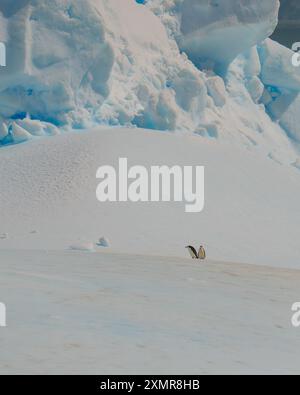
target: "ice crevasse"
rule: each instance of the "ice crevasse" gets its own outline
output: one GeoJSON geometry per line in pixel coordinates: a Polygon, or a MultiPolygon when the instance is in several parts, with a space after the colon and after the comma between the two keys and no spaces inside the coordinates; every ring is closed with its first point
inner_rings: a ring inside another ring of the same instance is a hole
{"type": "Polygon", "coordinates": [[[203,138],[224,140],[261,150],[281,162],[292,163],[297,160],[297,143],[300,139],[298,107],[300,87],[300,69],[291,66],[290,59],[292,52],[269,39],[277,24],[279,1],[233,0],[224,2],[216,0],[150,0],[146,1],[116,0],[2,0],[0,6],[0,41],[5,42],[7,50],[7,67],[0,68],[0,145],[17,143],[36,137],[56,134],[65,129],[84,129],[97,124],[131,126],[159,130],[175,130],[195,134],[203,138]]]}

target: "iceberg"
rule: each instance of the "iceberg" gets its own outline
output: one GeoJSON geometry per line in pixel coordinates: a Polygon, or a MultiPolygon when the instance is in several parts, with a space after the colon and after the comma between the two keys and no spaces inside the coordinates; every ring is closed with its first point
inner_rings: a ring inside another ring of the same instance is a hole
{"type": "Polygon", "coordinates": [[[205,108],[206,88],[201,74],[178,50],[170,41],[160,20],[148,9],[129,0],[121,1],[89,0],[84,2],[77,0],[62,1],[58,0],[46,0],[42,2],[32,0],[0,3],[2,27],[0,31],[0,40],[7,42],[8,66],[0,69],[0,115],[5,120],[30,118],[60,126],[68,125],[74,128],[85,128],[92,124],[121,125],[133,124],[154,129],[172,129],[177,127],[179,115],[188,122],[189,116],[185,116],[185,111],[194,108],[201,111],[205,108]],[[196,91],[186,95],[190,105],[186,108],[186,102],[179,97],[186,79],[192,79],[196,91]]]}
{"type": "Polygon", "coordinates": [[[0,146],[34,138],[62,133],[66,130],[87,129],[98,125],[132,127],[189,133],[208,139],[215,139],[245,146],[249,149],[259,150],[269,157],[278,157],[281,163],[293,164],[298,154],[296,141],[298,137],[298,113],[294,110],[300,90],[299,73],[289,62],[289,50],[268,39],[277,25],[279,0],[210,2],[189,0],[147,1],[121,0],[63,0],[17,0],[13,2],[4,0],[0,5],[0,41],[7,45],[7,67],[0,67],[0,146]]]}
{"type": "Polygon", "coordinates": [[[276,27],[278,22],[279,0],[248,0],[244,1],[238,0],[222,1],[216,0],[212,1],[202,0],[174,0],[170,1],[154,0],[150,0],[149,5],[158,14],[162,14],[165,22],[173,33],[181,50],[187,53],[189,57],[196,65],[204,67],[208,64],[215,64],[221,70],[226,67],[241,53],[259,43],[272,34],[276,27]],[[171,17],[176,18],[176,22],[170,22],[171,17]]]}
{"type": "Polygon", "coordinates": [[[261,79],[266,89],[266,98],[267,96],[266,109],[274,120],[280,123],[281,127],[285,130],[287,134],[293,141],[300,142],[300,121],[298,108],[300,103],[300,68],[293,66],[292,61],[293,51],[273,41],[268,39],[259,47],[260,58],[262,67],[261,74],[261,79]]]}

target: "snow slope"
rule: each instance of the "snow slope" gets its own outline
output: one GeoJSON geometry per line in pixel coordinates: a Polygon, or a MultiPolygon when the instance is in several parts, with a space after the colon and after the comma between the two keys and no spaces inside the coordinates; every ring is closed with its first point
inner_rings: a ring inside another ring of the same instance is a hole
{"type": "Polygon", "coordinates": [[[29,143],[7,147],[0,153],[0,181],[1,185],[0,192],[0,234],[4,235],[0,242],[0,249],[67,249],[71,247],[101,250],[96,244],[101,237],[108,237],[112,251],[169,256],[187,256],[184,247],[188,244],[203,244],[207,246],[208,256],[217,260],[255,263],[299,268],[300,257],[299,234],[300,208],[300,173],[298,168],[279,164],[274,157],[265,158],[260,153],[233,145],[207,140],[200,136],[171,133],[159,133],[121,128],[99,128],[88,132],[68,133],[50,138],[39,138],[29,143]],[[206,165],[206,200],[204,212],[197,214],[186,214],[184,203],[99,203],[96,199],[96,172],[99,166],[112,165],[117,167],[119,156],[128,158],[129,166],[138,165],[149,167],[155,165],[206,165]]]}
{"type": "Polygon", "coordinates": [[[158,258],[130,255],[96,254],[69,252],[0,251],[0,300],[7,304],[7,328],[0,328],[0,370],[2,374],[210,374],[298,374],[300,362],[299,349],[299,330],[291,326],[291,306],[299,297],[299,272],[243,265],[210,262],[196,266],[190,259],[158,258]]]}

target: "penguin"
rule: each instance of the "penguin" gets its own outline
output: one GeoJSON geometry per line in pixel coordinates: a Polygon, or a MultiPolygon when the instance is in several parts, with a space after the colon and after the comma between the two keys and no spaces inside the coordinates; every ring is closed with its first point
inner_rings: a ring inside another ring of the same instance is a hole
{"type": "Polygon", "coordinates": [[[187,248],[193,260],[194,259],[199,259],[196,249],[192,246],[188,246],[185,248],[187,248]]]}
{"type": "Polygon", "coordinates": [[[198,254],[198,259],[205,260],[206,258],[206,252],[203,246],[200,246],[198,254]]]}

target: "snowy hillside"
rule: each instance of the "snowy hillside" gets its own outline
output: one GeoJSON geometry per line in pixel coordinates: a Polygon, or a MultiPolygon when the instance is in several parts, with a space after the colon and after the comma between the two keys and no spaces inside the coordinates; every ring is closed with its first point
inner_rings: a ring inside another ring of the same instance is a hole
{"type": "Polygon", "coordinates": [[[69,128],[81,129],[99,124],[132,126],[160,130],[180,130],[187,133],[197,133],[206,138],[238,143],[255,150],[262,149],[265,155],[270,155],[285,163],[295,163],[298,155],[293,144],[294,139],[299,140],[297,105],[300,88],[300,70],[289,65],[291,52],[274,43],[263,42],[276,28],[279,0],[251,1],[247,6],[238,0],[227,2],[218,7],[215,3],[189,0],[170,1],[151,0],[144,4],[131,0],[46,0],[42,2],[34,0],[19,0],[13,2],[1,1],[0,38],[7,46],[8,67],[0,69],[0,144],[6,144],[22,142],[36,136],[57,134],[69,128]],[[270,66],[265,74],[265,64],[270,66]],[[280,73],[280,84],[276,81],[280,73]],[[292,124],[287,118],[293,118],[292,124]]]}
{"type": "Polygon", "coordinates": [[[0,179],[5,188],[0,189],[1,222],[0,227],[0,249],[64,249],[75,248],[102,251],[97,245],[99,238],[104,237],[110,241],[109,251],[186,257],[185,245],[205,243],[210,259],[299,268],[300,247],[299,242],[300,202],[300,173],[297,168],[281,165],[275,161],[231,144],[222,144],[195,136],[167,133],[156,133],[139,130],[99,128],[89,132],[69,133],[54,138],[42,139],[26,144],[8,147],[0,153],[0,179]],[[202,213],[190,214],[185,212],[185,203],[99,203],[96,198],[96,188],[98,184],[96,173],[99,166],[108,165],[118,166],[119,156],[127,157],[130,167],[141,163],[149,169],[154,165],[202,165],[206,167],[205,208],[202,213]]]}

